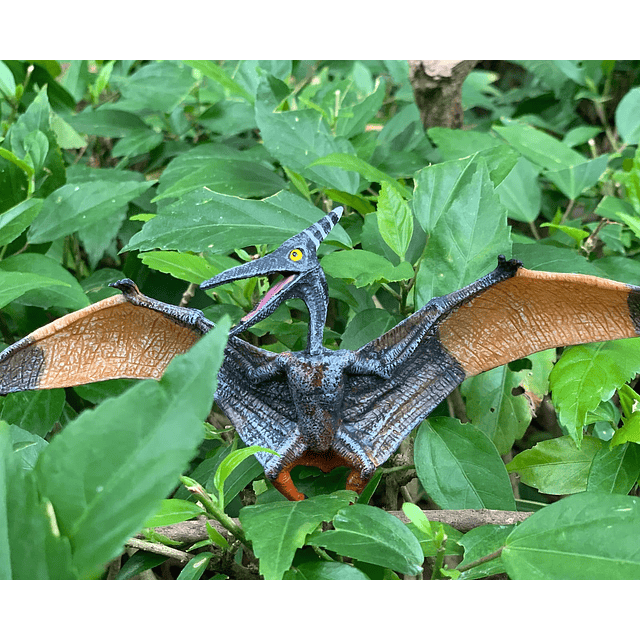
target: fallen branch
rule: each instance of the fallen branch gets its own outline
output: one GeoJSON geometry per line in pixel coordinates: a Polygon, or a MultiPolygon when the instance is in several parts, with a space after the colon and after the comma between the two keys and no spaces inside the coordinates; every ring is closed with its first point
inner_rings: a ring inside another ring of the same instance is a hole
{"type": "MultiPolygon", "coordinates": [[[[477,527],[489,524],[498,525],[505,525],[516,524],[523,521],[530,516],[531,512],[520,512],[483,509],[476,510],[429,510],[423,511],[429,520],[445,523],[462,532],[467,532],[477,527]]],[[[192,544],[208,538],[204,518],[198,520],[194,520],[166,526],[159,527],[155,529],[158,533],[175,541],[187,544],[192,544]]],[[[208,520],[209,524],[225,537],[230,540],[229,532],[215,520],[208,520]]],[[[403,511],[390,511],[389,513],[404,522],[410,522],[403,511]]],[[[239,519],[233,518],[234,524],[239,525],[239,519]]],[[[143,534],[138,534],[137,538],[143,538],[143,534]]]]}

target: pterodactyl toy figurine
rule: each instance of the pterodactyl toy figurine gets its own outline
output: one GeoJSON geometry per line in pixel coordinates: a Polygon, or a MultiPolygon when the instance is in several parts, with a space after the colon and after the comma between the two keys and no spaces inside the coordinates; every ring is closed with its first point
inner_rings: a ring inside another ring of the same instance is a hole
{"type": "MultiPolygon", "coordinates": [[[[228,270],[200,285],[205,289],[240,279],[279,273],[285,276],[231,332],[219,374],[216,400],[247,445],[261,445],[279,454],[256,453],[267,475],[279,491],[293,501],[305,498],[293,484],[289,471],[297,465],[316,466],[325,473],[341,465],[350,468],[346,488],[361,492],[378,466],[385,462],[409,433],[465,378],[548,348],[638,336],[640,332],[640,288],[592,276],[529,271],[518,261],[499,258],[497,269],[464,288],[433,300],[376,340],[355,351],[327,349],[321,344],[328,303],[327,283],[315,251],[343,213],[340,206],[265,257],[228,270]],[[303,352],[274,353],[251,345],[236,335],[273,313],[285,299],[302,298],[310,313],[307,346],[303,352]]],[[[199,311],[166,304],[142,295],[130,279],[113,284],[123,292],[40,328],[0,353],[0,395],[23,390],[71,386],[112,378],[159,378],[172,358],[185,351],[214,325],[199,311]]]]}

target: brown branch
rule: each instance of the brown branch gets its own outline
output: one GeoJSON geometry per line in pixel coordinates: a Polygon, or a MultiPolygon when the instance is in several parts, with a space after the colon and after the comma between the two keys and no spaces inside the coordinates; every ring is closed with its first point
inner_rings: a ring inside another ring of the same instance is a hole
{"type": "MultiPolygon", "coordinates": [[[[445,523],[462,532],[467,532],[477,527],[489,524],[498,525],[516,524],[523,521],[530,516],[532,512],[519,512],[482,509],[470,510],[424,510],[425,514],[429,520],[445,523]]],[[[157,532],[173,540],[188,544],[192,544],[208,538],[204,519],[202,519],[155,528],[157,532]]],[[[215,520],[208,520],[209,524],[228,539],[229,533],[215,520]]],[[[389,511],[389,513],[406,523],[410,522],[403,511],[389,511]]],[[[234,517],[233,522],[239,525],[239,520],[234,517]]],[[[138,539],[144,536],[138,534],[138,539]]],[[[183,552],[179,552],[185,555],[190,555],[183,552]]]]}

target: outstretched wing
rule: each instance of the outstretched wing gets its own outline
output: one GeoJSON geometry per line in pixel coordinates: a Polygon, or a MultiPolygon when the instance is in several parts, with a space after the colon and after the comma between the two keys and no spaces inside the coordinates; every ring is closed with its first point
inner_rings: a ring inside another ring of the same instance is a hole
{"type": "Polygon", "coordinates": [[[188,350],[197,340],[213,326],[199,311],[166,304],[142,295],[132,281],[124,280],[115,284],[123,293],[103,300],[79,311],[67,315],[35,331],[0,353],[0,394],[33,389],[59,388],[114,378],[160,378],[173,357],[188,350]]]}
{"type": "MultiPolygon", "coordinates": [[[[237,337],[231,336],[227,344],[224,360],[218,375],[218,385],[216,393],[216,402],[232,423],[245,444],[265,447],[276,450],[281,449],[283,444],[297,433],[297,415],[285,374],[277,373],[264,381],[251,381],[248,371],[274,364],[278,354],[255,347],[237,337]]],[[[263,466],[268,467],[270,462],[275,462],[276,455],[258,452],[256,456],[263,466]]]]}
{"type": "Polygon", "coordinates": [[[355,352],[359,359],[396,360],[389,379],[368,375],[349,375],[345,397],[344,421],[371,450],[378,465],[385,461],[405,436],[416,426],[465,378],[548,348],[640,336],[640,288],[592,276],[528,271],[517,261],[500,259],[498,269],[461,290],[431,301],[424,307],[388,332],[355,352]]]}

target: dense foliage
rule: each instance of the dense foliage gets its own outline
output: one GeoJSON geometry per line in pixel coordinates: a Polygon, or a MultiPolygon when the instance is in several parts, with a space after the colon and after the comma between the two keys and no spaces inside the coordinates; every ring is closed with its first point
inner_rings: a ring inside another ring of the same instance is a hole
{"type": "MultiPolygon", "coordinates": [[[[186,355],[176,358],[161,381],[109,381],[72,389],[17,393],[0,400],[0,578],[76,578],[142,575],[186,579],[262,576],[271,579],[393,579],[407,575],[474,579],[506,572],[510,578],[640,578],[639,526],[640,416],[632,381],[640,369],[640,339],[547,351],[469,379],[419,427],[375,477],[356,505],[344,490],[345,472],[297,468],[295,482],[311,499],[289,504],[265,480],[260,466],[212,404],[216,376],[228,327],[251,308],[268,283],[241,280],[204,294],[194,286],[233,265],[263,255],[340,203],[349,211],[319,250],[332,298],[324,344],[354,349],[373,339],[434,297],[456,290],[494,269],[498,254],[519,258],[530,269],[591,274],[640,285],[640,63],[604,61],[480,63],[463,84],[464,129],[423,128],[405,62],[347,61],[338,62],[8,61],[0,64],[0,328],[5,346],[57,317],[115,293],[107,284],[128,276],[150,297],[200,308],[219,325],[186,355]],[[477,526],[466,533],[428,519],[424,509],[534,511],[522,524],[477,526]],[[178,524],[204,514],[219,521],[197,542],[179,543],[153,527],[178,524]],[[119,558],[127,541],[142,530],[137,553],[119,558]],[[410,524],[390,513],[402,506],[410,524]]],[[[303,349],[306,341],[306,308],[293,300],[253,328],[251,340],[272,350],[303,349]]]]}

